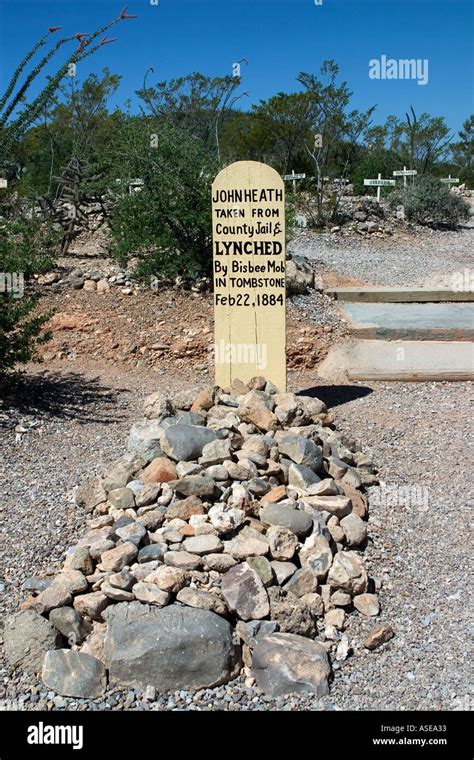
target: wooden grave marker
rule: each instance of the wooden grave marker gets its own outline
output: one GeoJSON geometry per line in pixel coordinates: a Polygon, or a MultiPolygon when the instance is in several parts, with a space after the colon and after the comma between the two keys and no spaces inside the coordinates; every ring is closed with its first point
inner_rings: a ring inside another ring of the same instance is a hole
{"type": "Polygon", "coordinates": [[[381,197],[381,188],[385,186],[396,186],[396,180],[386,179],[381,179],[381,173],[378,173],[378,179],[364,179],[364,186],[373,186],[377,187],[377,202],[380,203],[381,197]]]}
{"type": "Polygon", "coordinates": [[[405,188],[407,185],[407,176],[416,176],[417,174],[417,170],[407,169],[405,165],[402,170],[397,170],[393,171],[393,176],[403,176],[404,186],[405,188]]]}
{"type": "Polygon", "coordinates": [[[216,385],[227,387],[237,378],[245,382],[256,376],[263,376],[274,383],[281,392],[286,391],[286,334],[285,311],[286,300],[285,277],[285,194],[283,178],[272,168],[256,161],[239,161],[222,170],[215,179],[212,187],[213,264],[214,288],[215,338],[214,352],[216,385]]]}

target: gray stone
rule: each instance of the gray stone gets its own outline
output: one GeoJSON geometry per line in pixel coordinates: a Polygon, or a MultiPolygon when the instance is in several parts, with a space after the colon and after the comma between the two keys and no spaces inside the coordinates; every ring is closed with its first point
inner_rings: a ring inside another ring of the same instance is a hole
{"type": "Polygon", "coordinates": [[[217,439],[206,444],[203,448],[201,457],[199,459],[199,464],[206,467],[222,464],[226,460],[230,458],[232,453],[232,445],[230,439],[217,439]]]}
{"type": "Polygon", "coordinates": [[[209,592],[188,587],[184,587],[178,593],[176,599],[183,604],[191,607],[204,609],[212,611],[220,615],[225,615],[229,613],[226,605],[222,599],[215,594],[209,592]]]}
{"type": "Polygon", "coordinates": [[[190,475],[176,480],[170,481],[168,485],[178,493],[185,496],[194,496],[210,497],[213,495],[215,488],[215,481],[211,478],[201,475],[190,475]]]}
{"type": "Polygon", "coordinates": [[[303,567],[307,565],[312,569],[316,576],[320,581],[326,577],[333,561],[333,556],[329,542],[325,536],[316,534],[309,537],[306,541],[300,552],[300,560],[303,567]]]}
{"type": "Polygon", "coordinates": [[[352,503],[350,499],[344,496],[338,495],[329,495],[325,496],[303,496],[301,500],[309,512],[318,511],[326,511],[333,515],[341,519],[350,513],[352,508],[352,503]]]}
{"type": "Polygon", "coordinates": [[[319,470],[323,462],[322,448],[309,439],[302,438],[301,436],[286,436],[280,442],[278,447],[281,454],[287,457],[297,464],[306,466],[315,472],[319,470]]]}
{"type": "Polygon", "coordinates": [[[7,617],[3,633],[5,658],[12,666],[35,674],[40,671],[45,653],[49,650],[56,649],[61,646],[61,636],[51,623],[32,608],[7,617]]]}
{"type": "Polygon", "coordinates": [[[275,504],[266,504],[260,511],[259,516],[261,521],[272,525],[276,525],[287,528],[298,536],[302,536],[310,532],[313,522],[310,516],[304,512],[285,505],[281,503],[275,504]]]}
{"type": "Polygon", "coordinates": [[[316,634],[316,628],[310,608],[294,594],[281,589],[280,587],[273,586],[268,589],[268,595],[270,603],[270,615],[271,619],[277,621],[281,631],[311,637],[316,634]]]}
{"type": "Polygon", "coordinates": [[[109,599],[113,601],[127,602],[134,601],[135,598],[133,593],[130,592],[123,589],[117,588],[111,585],[105,580],[100,587],[101,592],[109,599]]]}
{"type": "Polygon", "coordinates": [[[200,556],[192,554],[186,551],[167,551],[164,557],[165,564],[185,570],[195,570],[202,566],[202,560],[200,556]]]}
{"type": "Polygon", "coordinates": [[[208,535],[200,535],[187,538],[183,543],[184,550],[192,554],[200,555],[201,556],[207,554],[220,552],[223,548],[223,544],[216,535],[210,534],[208,535]]]}
{"type": "Polygon", "coordinates": [[[253,654],[252,673],[256,680],[259,687],[271,698],[293,693],[303,693],[310,692],[321,698],[329,693],[329,687],[328,680],[331,673],[331,669],[326,651],[322,644],[297,635],[286,633],[275,633],[258,637],[253,654]]]}
{"type": "Polygon", "coordinates": [[[273,568],[267,558],[263,556],[258,556],[256,557],[249,557],[246,561],[250,568],[257,573],[265,587],[270,586],[274,580],[273,568]]]}
{"type": "Polygon", "coordinates": [[[161,589],[154,583],[144,581],[140,581],[133,586],[133,593],[136,599],[137,599],[141,602],[153,605],[159,607],[163,607],[168,604],[171,597],[169,592],[167,592],[161,589]]]}
{"type": "Polygon", "coordinates": [[[203,561],[205,565],[210,570],[214,570],[220,572],[225,572],[235,565],[237,564],[237,560],[229,554],[208,554],[203,557],[203,561]]]}
{"type": "Polygon", "coordinates": [[[94,699],[99,697],[103,694],[106,683],[106,675],[103,663],[94,657],[86,653],[68,649],[59,649],[47,652],[44,661],[42,671],[42,680],[46,687],[63,696],[94,699]]]}
{"type": "Polygon", "coordinates": [[[238,564],[225,573],[222,578],[222,592],[230,609],[236,612],[241,619],[246,620],[265,618],[269,614],[270,610],[267,593],[259,575],[247,564],[238,564]]]}
{"type": "Polygon", "coordinates": [[[115,531],[118,537],[124,542],[132,542],[137,548],[147,534],[147,530],[141,522],[133,521],[132,522],[121,528],[115,531]]]}
{"type": "Polygon", "coordinates": [[[161,445],[163,450],[168,456],[176,461],[187,461],[197,459],[201,456],[205,445],[217,439],[216,433],[208,428],[194,425],[178,424],[170,427],[163,432],[161,438],[161,445]]]}
{"type": "Polygon", "coordinates": [[[80,508],[84,509],[86,513],[91,513],[98,505],[107,502],[107,494],[104,488],[102,478],[96,477],[77,489],[75,496],[75,502],[80,508]]]}
{"type": "Polygon", "coordinates": [[[290,530],[278,525],[268,527],[266,537],[270,546],[270,551],[271,555],[274,560],[290,560],[292,559],[299,544],[297,536],[290,530]]]}
{"type": "Polygon", "coordinates": [[[156,560],[163,561],[165,553],[169,550],[165,543],[159,543],[143,547],[138,554],[138,562],[141,564],[150,562],[156,560]]]}
{"type": "Polygon", "coordinates": [[[277,581],[279,585],[283,585],[294,573],[298,569],[292,562],[288,562],[276,561],[275,560],[270,563],[274,571],[277,581]]]}
{"type": "Polygon", "coordinates": [[[305,491],[313,485],[319,483],[320,479],[313,470],[306,466],[293,463],[290,463],[288,471],[288,481],[289,485],[302,491],[305,491]]]}
{"type": "Polygon", "coordinates": [[[147,464],[157,457],[161,457],[163,453],[160,443],[160,439],[163,429],[160,422],[156,421],[151,422],[137,423],[133,425],[128,438],[128,450],[143,457],[144,461],[147,464]]]}
{"type": "Polygon", "coordinates": [[[105,644],[105,656],[111,679],[120,685],[143,689],[150,684],[160,691],[208,688],[224,683],[232,677],[235,666],[235,654],[231,625],[223,618],[210,611],[177,605],[171,605],[162,609],[154,608],[138,603],[116,605],[110,609],[107,620],[108,626],[105,644]]]}
{"type": "Polygon", "coordinates": [[[340,522],[340,525],[343,530],[346,537],[347,545],[351,547],[363,545],[367,538],[367,525],[360,517],[352,513],[343,518],[340,522]]]}
{"type": "Polygon", "coordinates": [[[235,538],[229,541],[224,541],[224,551],[237,559],[245,559],[250,556],[261,556],[266,555],[269,551],[269,544],[265,536],[249,526],[244,526],[239,532],[235,538]]]}
{"type": "Polygon", "coordinates": [[[305,594],[316,593],[318,586],[318,578],[310,566],[306,566],[296,571],[285,585],[284,589],[291,592],[297,596],[302,598],[305,594]]]}
{"type": "Polygon", "coordinates": [[[109,492],[108,499],[111,505],[116,509],[125,510],[131,508],[135,508],[135,498],[132,490],[125,487],[120,487],[109,492]]]}
{"type": "Polygon", "coordinates": [[[333,588],[341,590],[353,595],[362,594],[367,591],[368,579],[366,571],[361,559],[356,553],[352,551],[346,552],[338,552],[335,557],[328,575],[328,584],[333,588]]]}
{"type": "Polygon", "coordinates": [[[50,623],[67,639],[69,644],[81,644],[86,637],[91,631],[91,624],[85,621],[82,617],[73,607],[63,607],[52,610],[49,616],[50,623]]]}

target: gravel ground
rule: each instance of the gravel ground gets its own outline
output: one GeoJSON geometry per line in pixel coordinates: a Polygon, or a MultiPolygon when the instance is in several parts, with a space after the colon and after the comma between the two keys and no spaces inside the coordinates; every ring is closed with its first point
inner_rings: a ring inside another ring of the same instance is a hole
{"type": "Polygon", "coordinates": [[[392,286],[449,285],[453,273],[464,272],[465,267],[474,266],[474,230],[472,225],[457,232],[445,232],[426,230],[422,234],[416,233],[397,234],[397,237],[374,238],[370,236],[353,237],[337,234],[324,233],[300,232],[289,245],[291,253],[303,255],[344,276],[358,279],[367,284],[392,286]]]}
{"type": "MultiPolygon", "coordinates": [[[[470,384],[376,384],[351,386],[319,387],[318,393],[337,414],[337,426],[360,440],[379,467],[382,482],[418,488],[417,494],[398,492],[395,506],[373,494],[369,527],[371,539],[366,555],[369,571],[381,588],[382,621],[392,624],[397,636],[374,653],[362,649],[360,640],[373,624],[363,623],[353,614],[347,632],[354,652],[345,662],[337,663],[330,696],[321,700],[296,696],[273,701],[239,679],[225,686],[200,692],[157,695],[109,688],[104,698],[93,701],[65,699],[45,690],[40,681],[20,673],[12,674],[6,665],[0,669],[0,706],[34,709],[105,710],[109,709],[216,710],[472,709],[468,688],[468,615],[470,587],[468,578],[469,536],[468,509],[470,410],[470,384]]],[[[35,396],[42,395],[41,407],[26,413],[20,408],[4,410],[0,431],[4,453],[2,464],[2,573],[1,616],[17,608],[21,596],[21,582],[31,574],[56,570],[65,549],[83,528],[85,518],[72,504],[72,487],[124,452],[127,431],[140,413],[141,398],[153,389],[144,379],[117,376],[83,383],[78,375],[25,386],[25,401],[35,404],[35,396]],[[19,421],[27,433],[14,430],[19,421]]],[[[300,388],[313,385],[309,376],[299,376],[300,388]]],[[[174,378],[170,391],[179,387],[179,378],[174,378]]]]}

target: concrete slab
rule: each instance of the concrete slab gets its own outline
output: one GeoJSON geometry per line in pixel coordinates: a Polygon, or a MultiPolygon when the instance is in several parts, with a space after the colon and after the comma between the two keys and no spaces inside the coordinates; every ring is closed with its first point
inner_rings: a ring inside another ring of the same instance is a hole
{"type": "Polygon", "coordinates": [[[412,340],[447,340],[462,341],[474,338],[474,304],[470,303],[359,303],[341,303],[341,308],[353,336],[357,338],[405,339],[412,340]]]}
{"type": "Polygon", "coordinates": [[[351,340],[333,347],[327,357],[317,370],[320,378],[333,382],[342,382],[363,380],[370,381],[461,381],[474,380],[474,342],[414,341],[351,340]]]}
{"type": "Polygon", "coordinates": [[[398,303],[474,302],[474,291],[456,291],[450,288],[416,287],[372,287],[352,287],[330,288],[323,292],[339,301],[374,303],[382,302],[389,303],[398,303]]]}

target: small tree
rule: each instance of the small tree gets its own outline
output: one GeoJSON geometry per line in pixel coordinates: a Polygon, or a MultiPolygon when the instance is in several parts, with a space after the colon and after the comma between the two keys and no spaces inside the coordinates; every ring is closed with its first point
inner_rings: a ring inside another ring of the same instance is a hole
{"type": "Polygon", "coordinates": [[[170,124],[164,125],[151,118],[134,118],[129,121],[122,136],[123,162],[119,178],[119,187],[123,188],[112,211],[111,228],[114,256],[124,263],[130,258],[139,256],[138,274],[173,276],[180,274],[198,275],[211,272],[212,263],[211,230],[211,182],[218,165],[210,156],[208,149],[201,140],[170,124]],[[126,192],[131,177],[140,177],[144,183],[140,191],[132,194],[126,192]]]}
{"type": "Polygon", "coordinates": [[[471,187],[474,186],[474,113],[463,123],[463,128],[458,132],[459,141],[451,145],[452,157],[456,168],[459,172],[460,177],[463,182],[467,182],[471,187]]]}

